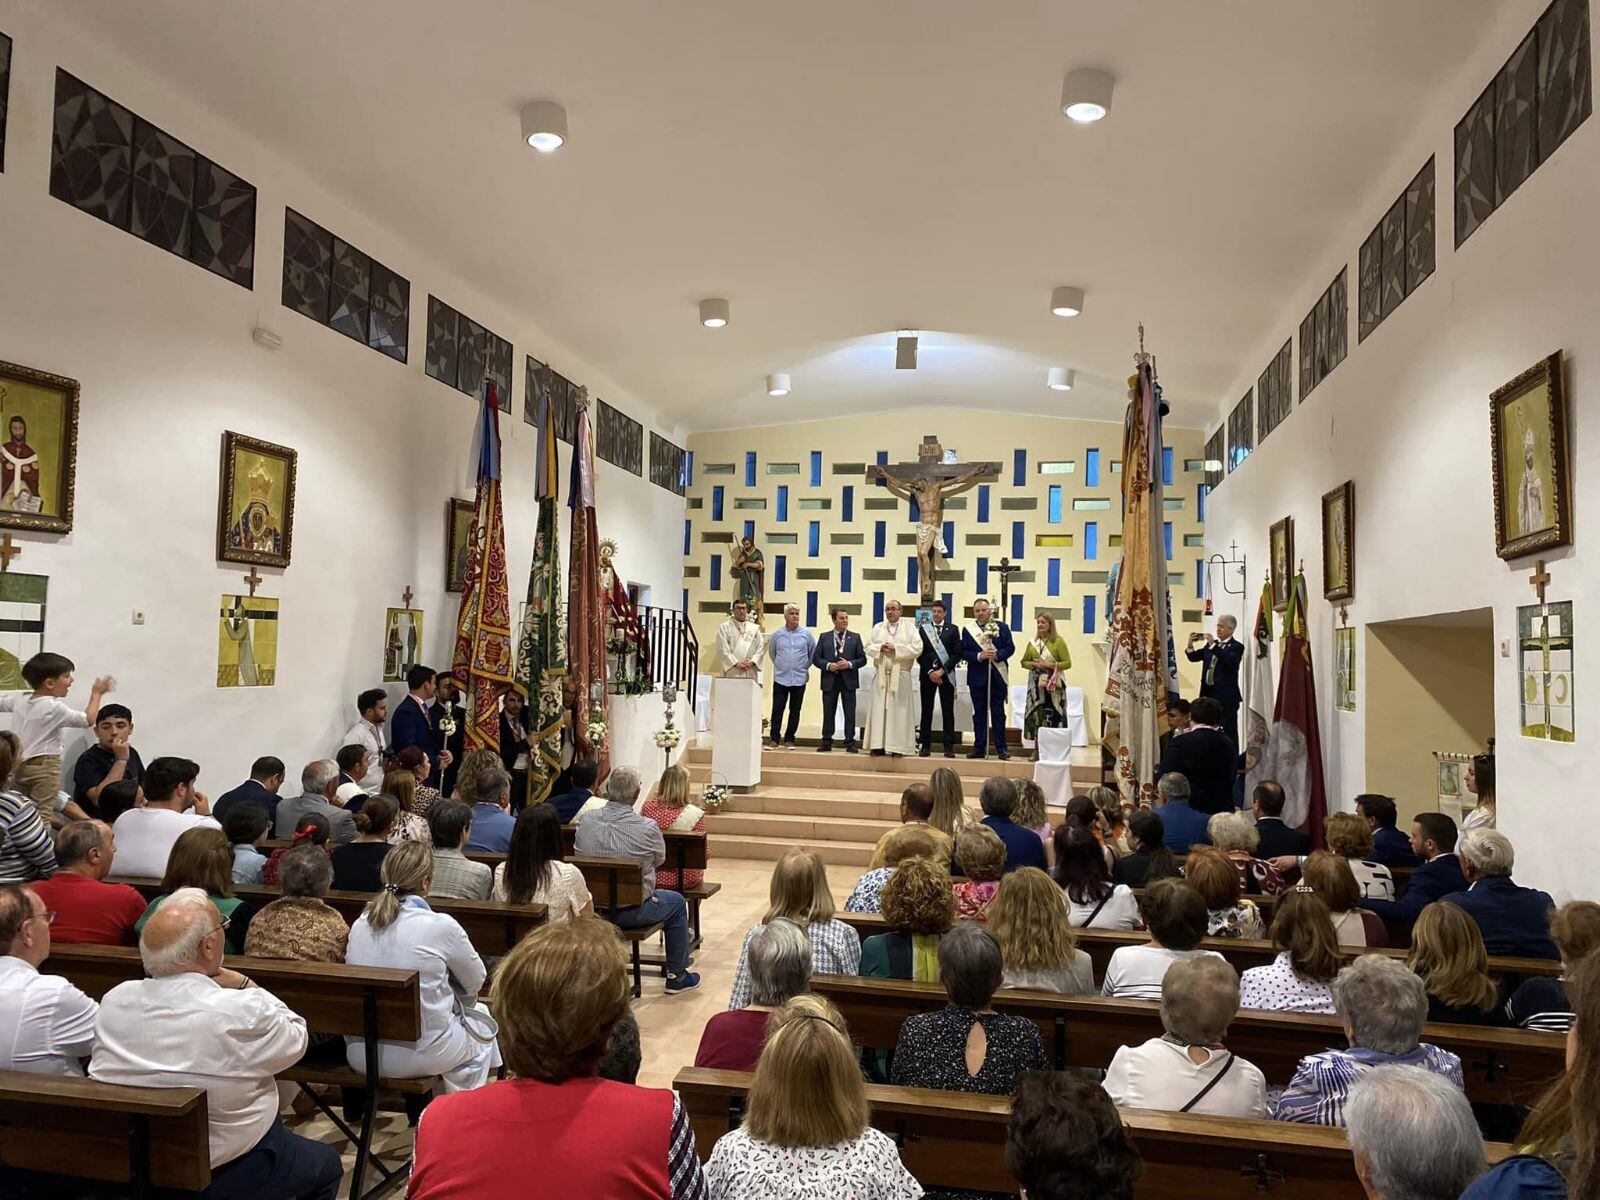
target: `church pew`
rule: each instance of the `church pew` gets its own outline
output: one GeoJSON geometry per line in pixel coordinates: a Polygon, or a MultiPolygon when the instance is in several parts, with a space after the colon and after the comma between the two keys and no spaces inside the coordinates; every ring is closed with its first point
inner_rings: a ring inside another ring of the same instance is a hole
{"type": "MultiPolygon", "coordinates": [[[[366,1051],[366,1070],[360,1073],[339,1065],[299,1064],[280,1074],[286,1082],[300,1083],[356,1147],[350,1196],[361,1197],[361,1183],[370,1162],[384,1177],[378,1188],[406,1170],[406,1165],[390,1170],[370,1150],[378,1105],[369,1102],[360,1131],[353,1130],[310,1089],[310,1085],[329,1085],[365,1089],[371,1097],[381,1088],[419,1094],[432,1090],[432,1078],[392,1079],[377,1075],[378,1040],[417,1041],[422,1031],[418,972],[411,970],[318,963],[229,955],[224,964],[245,975],[305,1019],[311,1033],[363,1038],[366,1051]]],[[[141,956],[136,948],[56,943],[40,969],[64,976],[96,1000],[119,983],[145,977],[141,956]]]]}
{"type": "MultiPolygon", "coordinates": [[[[1097,979],[1102,979],[1111,954],[1121,946],[1146,944],[1150,939],[1145,931],[1116,931],[1093,929],[1077,929],[1078,947],[1090,956],[1097,979]]],[[[1206,938],[1201,947],[1217,951],[1239,971],[1270,964],[1278,954],[1270,941],[1252,939],[1206,938]]],[[[1506,982],[1538,976],[1559,977],[1562,965],[1556,960],[1514,956],[1489,956],[1489,971],[1506,982]]],[[[856,929],[861,938],[888,932],[890,928],[879,913],[861,913],[839,912],[837,918],[856,929]]],[[[1405,961],[1408,951],[1401,947],[1376,948],[1340,947],[1346,958],[1366,953],[1375,953],[1405,961]]]]}
{"type": "Polygon", "coordinates": [[[131,1195],[141,1198],[158,1189],[198,1195],[211,1184],[206,1093],[197,1087],[149,1088],[104,1084],[92,1080],[0,1070],[0,1167],[7,1171],[39,1171],[105,1183],[131,1185],[131,1195]]]}
{"type": "MultiPolygon", "coordinates": [[[[593,898],[595,913],[611,920],[617,909],[637,906],[644,901],[643,868],[637,860],[571,855],[567,861],[579,869],[593,898]]],[[[619,930],[623,939],[629,943],[633,978],[633,994],[637,999],[642,993],[642,943],[663,930],[661,922],[635,929],[619,930]]],[[[664,976],[666,971],[665,960],[652,957],[649,965],[659,966],[664,976]]]]}
{"type": "MultiPolygon", "coordinates": [[[[1174,1196],[1243,1200],[1267,1195],[1293,1195],[1296,1200],[1363,1200],[1344,1129],[1123,1108],[1119,1113],[1145,1164],[1134,1194],[1141,1200],[1162,1200],[1174,1196]]],[[[868,1084],[873,1125],[896,1140],[905,1167],[925,1186],[1013,1193],[1017,1185],[1003,1163],[1011,1098],[868,1084]]],[[[708,1158],[719,1136],[740,1124],[752,1074],[687,1068],[675,1077],[674,1087],[690,1117],[701,1159],[708,1158]]],[[[1486,1147],[1491,1164],[1509,1155],[1510,1148],[1500,1143],[1486,1147]]]]}
{"type": "MultiPolygon", "coordinates": [[[[993,999],[996,1010],[1025,1017],[1036,1024],[1054,1065],[1104,1069],[1122,1045],[1137,1045],[1164,1034],[1157,1003],[1149,1001],[1070,996],[1004,989],[993,999]]],[[[1462,1058],[1467,1094],[1474,1102],[1509,1103],[1529,1100],[1564,1069],[1564,1040],[1545,1034],[1467,1025],[1429,1024],[1422,1038],[1462,1058]]],[[[831,999],[845,1016],[854,1040],[865,1048],[892,1049],[906,1017],[946,1006],[946,991],[938,984],[818,974],[812,978],[812,990],[831,999]]],[[[1347,1044],[1340,1020],[1333,1016],[1246,1010],[1239,1011],[1226,1038],[1228,1048],[1260,1068],[1271,1086],[1288,1084],[1302,1057],[1347,1044]]]]}

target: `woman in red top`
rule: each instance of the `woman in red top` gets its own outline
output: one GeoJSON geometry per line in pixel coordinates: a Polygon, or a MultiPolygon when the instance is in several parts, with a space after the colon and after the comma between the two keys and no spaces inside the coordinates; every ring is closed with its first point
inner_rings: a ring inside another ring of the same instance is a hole
{"type": "MultiPolygon", "coordinates": [[[[690,832],[705,832],[705,811],[689,802],[690,788],[689,774],[685,768],[675,765],[667,768],[660,777],[655,794],[641,806],[640,814],[656,822],[663,831],[690,832]]],[[[703,880],[703,870],[685,870],[680,881],[677,868],[665,863],[656,869],[656,888],[680,892],[699,886],[703,880]]],[[[669,850],[667,863],[674,862],[669,850]]]]}
{"type": "Polygon", "coordinates": [[[770,1014],[782,1008],[790,998],[808,991],[812,967],[812,954],[808,932],[795,921],[779,917],[763,925],[749,943],[746,960],[751,982],[751,1003],[743,1008],[717,1013],[708,1020],[695,1058],[695,1067],[754,1072],[764,1044],[770,1014]]]}
{"type": "Polygon", "coordinates": [[[962,830],[955,840],[955,860],[965,875],[952,881],[957,920],[985,921],[988,908],[997,893],[1006,858],[1006,847],[994,831],[978,823],[962,830]]]}
{"type": "Polygon", "coordinates": [[[499,1023],[499,1047],[512,1079],[438,1097],[425,1109],[418,1125],[407,1200],[522,1200],[531,1194],[628,1200],[707,1200],[692,1127],[675,1093],[612,1082],[596,1075],[612,1030],[628,1011],[630,986],[627,954],[615,927],[591,916],[538,927],[502,959],[491,989],[490,1006],[499,1023]]]}

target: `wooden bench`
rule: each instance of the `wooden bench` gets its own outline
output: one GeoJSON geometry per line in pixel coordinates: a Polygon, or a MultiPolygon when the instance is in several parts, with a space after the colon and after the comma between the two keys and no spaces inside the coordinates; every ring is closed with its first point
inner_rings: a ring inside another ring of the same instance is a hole
{"type": "MultiPolygon", "coordinates": [[[[1123,946],[1148,944],[1149,936],[1145,931],[1117,931],[1079,928],[1076,932],[1078,948],[1089,954],[1097,978],[1103,978],[1111,953],[1123,946]]],[[[1218,952],[1239,971],[1271,964],[1278,952],[1268,940],[1249,939],[1207,938],[1200,945],[1218,952]]],[[[1489,972],[1508,982],[1533,977],[1559,977],[1562,967],[1558,960],[1512,956],[1490,956],[1489,972]]],[[[840,912],[837,918],[856,929],[862,939],[889,931],[890,927],[879,913],[840,912]]],[[[1364,953],[1376,953],[1404,961],[1409,953],[1404,947],[1377,948],[1341,947],[1341,953],[1348,957],[1356,957],[1364,953]]]]}
{"type": "MultiPolygon", "coordinates": [[[[639,906],[645,898],[643,868],[637,860],[572,855],[567,860],[579,869],[591,894],[597,914],[614,921],[617,910],[639,906]]],[[[618,929],[630,946],[634,998],[642,995],[642,943],[663,930],[663,923],[658,922],[632,929],[618,929]]],[[[652,957],[651,966],[659,966],[664,977],[666,973],[665,959],[657,960],[652,957]]]]}
{"type": "MultiPolygon", "coordinates": [[[[1164,1033],[1156,1002],[1075,996],[1004,989],[993,999],[996,1010],[1028,1018],[1038,1027],[1054,1066],[1105,1069],[1120,1046],[1141,1044],[1164,1033]]],[[[1564,1039],[1524,1030],[1448,1024],[1425,1025],[1422,1039],[1461,1057],[1469,1100],[1503,1104],[1529,1100],[1564,1069],[1564,1039]]],[[[831,999],[846,1017],[853,1040],[867,1048],[892,1049],[906,1017],[946,1006],[946,991],[938,984],[818,974],[812,978],[812,990],[831,999]]],[[[1302,1057],[1347,1044],[1339,1018],[1323,1015],[1246,1010],[1233,1019],[1227,1039],[1228,1048],[1259,1068],[1274,1087],[1289,1083],[1302,1057]]]]}
{"type": "Polygon", "coordinates": [[[100,1182],[131,1185],[131,1195],[141,1199],[156,1189],[198,1195],[211,1183],[206,1092],[196,1087],[148,1088],[105,1084],[83,1078],[52,1076],[3,1070],[0,1076],[0,1167],[8,1171],[36,1171],[100,1182]]]}
{"type": "MultiPolygon", "coordinates": [[[[1145,1164],[1134,1194],[1142,1200],[1162,1200],[1176,1196],[1226,1200],[1254,1200],[1262,1195],[1291,1196],[1296,1200],[1364,1200],[1344,1129],[1123,1108],[1119,1113],[1145,1164]]],[[[1017,1184],[1004,1165],[1004,1146],[1012,1099],[933,1090],[867,1085],[873,1125],[895,1139],[905,1166],[924,1186],[1014,1193],[1017,1184]]],[[[701,1158],[708,1157],[718,1137],[740,1124],[752,1074],[688,1068],[678,1074],[673,1084],[692,1122],[701,1158]]],[[[1487,1149],[1491,1164],[1509,1155],[1510,1147],[1492,1143],[1487,1149]]]]}
{"type": "MultiPolygon", "coordinates": [[[[339,1065],[299,1064],[280,1074],[282,1079],[299,1085],[357,1148],[349,1195],[362,1197],[361,1184],[369,1161],[383,1177],[375,1190],[407,1172],[409,1163],[391,1170],[370,1150],[379,1088],[419,1095],[433,1091],[436,1078],[384,1078],[378,1075],[378,1041],[416,1042],[422,1034],[419,977],[416,971],[228,955],[225,965],[247,976],[305,1019],[312,1033],[363,1038],[366,1064],[363,1073],[339,1065]],[[312,1087],[323,1085],[365,1089],[370,1097],[360,1131],[353,1131],[312,1087]]],[[[145,977],[140,953],[135,948],[55,943],[41,969],[67,978],[97,1000],[118,983],[145,977]]]]}

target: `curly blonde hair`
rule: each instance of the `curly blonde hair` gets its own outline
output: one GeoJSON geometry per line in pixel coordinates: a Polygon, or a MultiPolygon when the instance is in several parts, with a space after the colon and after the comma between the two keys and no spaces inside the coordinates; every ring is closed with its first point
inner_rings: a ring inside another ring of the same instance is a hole
{"type": "Polygon", "coordinates": [[[964,828],[955,840],[955,861],[969,879],[976,881],[992,881],[1000,879],[1003,874],[1007,855],[1005,845],[998,835],[989,827],[979,824],[964,828]]]}
{"type": "Polygon", "coordinates": [[[1375,851],[1372,832],[1366,821],[1354,813],[1339,812],[1328,816],[1325,823],[1325,837],[1329,851],[1348,859],[1365,859],[1375,851]]]}
{"type": "Polygon", "coordinates": [[[1065,969],[1074,961],[1076,936],[1060,889],[1043,870],[1027,866],[1004,876],[987,913],[988,927],[1000,945],[1006,969],[1012,971],[1049,971],[1065,969]]]}
{"type": "Polygon", "coordinates": [[[946,868],[928,858],[910,858],[901,863],[883,887],[880,902],[883,918],[895,930],[918,934],[943,934],[954,922],[955,908],[950,876],[946,868]]]}
{"type": "Polygon", "coordinates": [[[1017,780],[1017,800],[1011,816],[1012,822],[1027,829],[1034,830],[1047,824],[1049,820],[1044,791],[1037,783],[1030,779],[1017,780]]]}

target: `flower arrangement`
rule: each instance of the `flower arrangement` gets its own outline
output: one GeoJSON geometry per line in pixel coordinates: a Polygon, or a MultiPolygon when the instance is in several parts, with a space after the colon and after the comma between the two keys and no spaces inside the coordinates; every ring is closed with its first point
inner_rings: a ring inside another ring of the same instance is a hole
{"type": "Polygon", "coordinates": [[[683,732],[670,724],[654,734],[654,745],[664,750],[672,750],[680,744],[683,732]]]}
{"type": "Polygon", "coordinates": [[[454,735],[458,728],[458,724],[453,714],[453,709],[446,708],[442,712],[437,725],[439,731],[448,739],[454,735]]]}
{"type": "Polygon", "coordinates": [[[604,719],[597,714],[589,718],[586,727],[586,733],[589,740],[596,750],[603,748],[608,734],[608,726],[604,719]]]}
{"type": "Polygon", "coordinates": [[[730,790],[726,785],[714,783],[708,783],[703,790],[701,807],[708,813],[716,813],[721,811],[727,806],[730,790]]]}

